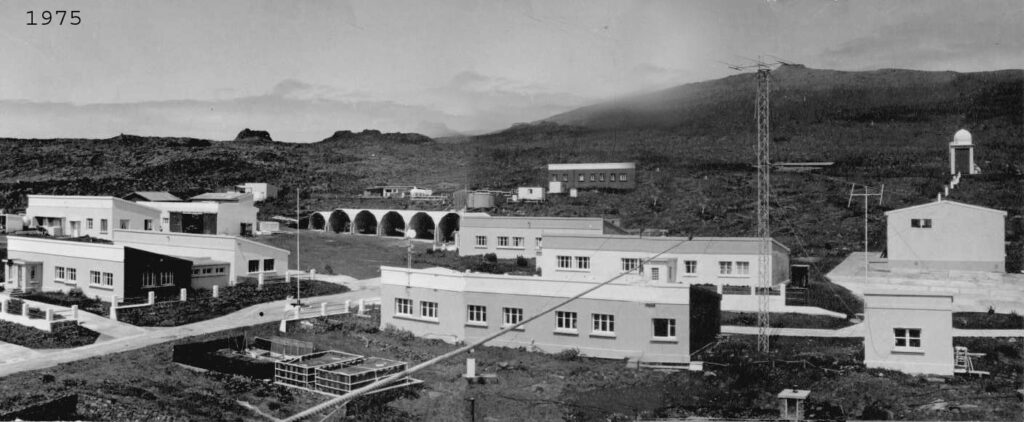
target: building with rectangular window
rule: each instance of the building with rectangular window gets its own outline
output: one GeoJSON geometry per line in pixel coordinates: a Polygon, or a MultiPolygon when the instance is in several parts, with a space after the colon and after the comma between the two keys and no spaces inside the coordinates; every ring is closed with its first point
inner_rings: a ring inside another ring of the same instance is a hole
{"type": "Polygon", "coordinates": [[[513,259],[519,256],[533,258],[539,256],[542,246],[544,232],[551,232],[586,234],[604,234],[605,221],[600,218],[545,217],[518,217],[475,215],[467,215],[462,217],[457,238],[458,249],[461,256],[478,255],[493,253],[500,259],[513,259]]]}
{"type": "Polygon", "coordinates": [[[954,375],[954,352],[952,336],[952,307],[953,297],[949,295],[896,291],[876,291],[865,293],[864,320],[865,331],[864,346],[864,365],[869,368],[882,368],[917,374],[932,374],[950,376],[954,375]]]}
{"type": "Polygon", "coordinates": [[[161,212],[142,204],[110,196],[28,195],[28,206],[25,213],[30,217],[31,226],[45,229],[53,237],[74,237],[87,236],[110,240],[114,229],[137,230],[161,230],[161,212]]]}
{"type": "Polygon", "coordinates": [[[885,212],[887,223],[887,260],[890,268],[903,268],[927,270],[951,270],[1005,272],[1005,218],[1007,213],[1003,211],[946,200],[943,200],[885,212]]]}
{"type": "Polygon", "coordinates": [[[207,193],[190,198],[189,202],[139,202],[139,204],[159,210],[162,231],[177,233],[210,234],[237,236],[252,236],[256,229],[258,208],[254,206],[252,194],[232,192],[225,193],[207,193]]]}
{"type": "Polygon", "coordinates": [[[181,288],[189,287],[191,282],[192,262],[180,258],[117,244],[97,243],[38,237],[10,236],[8,240],[8,258],[3,260],[5,275],[5,289],[10,290],[33,291],[69,291],[75,288],[79,289],[88,297],[99,297],[107,301],[112,297],[145,297],[151,290],[161,296],[175,294],[181,288]]]}
{"type": "Polygon", "coordinates": [[[254,202],[260,202],[269,199],[273,199],[277,197],[279,190],[279,188],[271,184],[250,182],[235,186],[236,192],[243,193],[252,194],[254,202]]]}
{"type": "Polygon", "coordinates": [[[632,190],[636,188],[636,163],[629,162],[627,163],[583,163],[561,164],[548,164],[549,193],[555,194],[560,193],[566,193],[573,189],[597,189],[632,190]]]}
{"type": "MultiPolygon", "coordinates": [[[[690,287],[684,284],[638,282],[626,284],[620,283],[607,285],[488,343],[493,346],[522,347],[552,353],[575,348],[585,355],[594,357],[660,363],[685,364],[689,362],[690,342],[690,287]]],[[[539,277],[517,276],[459,272],[443,268],[417,269],[381,267],[381,328],[389,326],[408,330],[420,337],[437,338],[450,342],[473,342],[536,315],[549,306],[592,287],[592,283],[543,279],[539,277]]]]}
{"type": "MultiPolygon", "coordinates": [[[[199,266],[226,267],[226,280],[237,281],[241,278],[256,277],[262,272],[265,276],[285,276],[287,268],[289,251],[240,237],[231,236],[178,233],[167,233],[115,230],[113,238],[115,244],[146,250],[190,260],[199,266]]],[[[207,282],[204,287],[211,284],[207,282]]]]}

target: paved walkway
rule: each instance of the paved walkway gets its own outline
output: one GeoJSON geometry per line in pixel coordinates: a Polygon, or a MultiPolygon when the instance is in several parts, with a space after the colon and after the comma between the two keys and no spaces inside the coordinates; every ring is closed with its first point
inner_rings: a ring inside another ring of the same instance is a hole
{"type": "MultiPolygon", "coordinates": [[[[132,327],[142,331],[117,338],[110,338],[104,341],[81,347],[65,349],[33,350],[0,342],[0,377],[19,372],[41,369],[72,361],[127,351],[188,337],[236,328],[257,325],[269,322],[279,321],[283,318],[288,300],[282,300],[254,305],[224,316],[205,321],[174,327],[152,327],[148,328],[132,327]]],[[[369,279],[346,283],[353,291],[341,294],[311,297],[303,301],[317,307],[322,302],[338,303],[347,300],[371,299],[379,297],[379,279],[369,279]]],[[[80,311],[80,318],[87,319],[83,314],[90,314],[80,311]]],[[[113,328],[107,332],[114,332],[113,328]]],[[[91,315],[96,318],[102,317],[91,315]]]]}
{"type": "MultiPolygon", "coordinates": [[[[864,324],[860,323],[836,330],[824,329],[778,328],[773,328],[769,330],[770,335],[781,336],[804,337],[858,338],[864,338],[864,324]]],[[[952,337],[1011,337],[1024,338],[1024,329],[1010,329],[1006,330],[990,329],[959,329],[953,328],[952,337]]],[[[758,328],[753,326],[721,326],[721,333],[726,334],[758,335],[758,328]]]]}

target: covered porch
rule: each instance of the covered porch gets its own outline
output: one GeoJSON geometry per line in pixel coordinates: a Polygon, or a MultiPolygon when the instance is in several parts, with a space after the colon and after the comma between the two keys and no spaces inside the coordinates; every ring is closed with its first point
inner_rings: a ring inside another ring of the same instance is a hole
{"type": "Polygon", "coordinates": [[[8,290],[35,291],[41,289],[42,283],[42,272],[43,263],[40,261],[30,261],[19,259],[4,259],[2,261],[4,268],[4,287],[8,290]]]}

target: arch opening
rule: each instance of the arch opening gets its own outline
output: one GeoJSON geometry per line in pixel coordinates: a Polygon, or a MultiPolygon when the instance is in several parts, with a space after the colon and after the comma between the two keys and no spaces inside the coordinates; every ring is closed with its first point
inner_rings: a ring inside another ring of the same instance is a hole
{"type": "Polygon", "coordinates": [[[309,225],[310,229],[317,230],[324,230],[326,226],[326,222],[322,214],[318,213],[315,213],[310,216],[309,225]]]}
{"type": "Polygon", "coordinates": [[[420,239],[433,240],[435,233],[435,225],[433,220],[427,213],[419,212],[412,216],[409,223],[409,228],[416,231],[416,239],[420,239]]]}
{"type": "Polygon", "coordinates": [[[439,240],[444,243],[450,243],[455,241],[455,234],[459,229],[460,216],[454,213],[450,213],[442,217],[438,223],[437,228],[439,231],[439,240]]]}
{"type": "Polygon", "coordinates": [[[327,221],[326,231],[328,229],[335,233],[347,233],[351,231],[351,222],[347,214],[343,211],[339,210],[335,210],[330,215],[327,221]]]}
{"type": "Polygon", "coordinates": [[[380,236],[399,237],[403,237],[406,230],[406,225],[404,220],[400,214],[394,211],[390,211],[381,218],[380,227],[380,236]]]}
{"type": "Polygon", "coordinates": [[[377,235],[377,226],[378,224],[375,216],[369,211],[364,210],[359,212],[356,216],[354,222],[355,234],[368,234],[377,235]]]}

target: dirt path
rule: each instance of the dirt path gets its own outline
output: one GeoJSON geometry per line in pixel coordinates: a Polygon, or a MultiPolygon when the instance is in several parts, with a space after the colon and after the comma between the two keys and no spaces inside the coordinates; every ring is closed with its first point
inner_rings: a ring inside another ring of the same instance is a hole
{"type": "MultiPolygon", "coordinates": [[[[81,347],[65,349],[35,350],[0,343],[0,377],[19,372],[46,368],[73,361],[136,349],[173,340],[235,328],[257,325],[269,322],[280,321],[284,314],[288,300],[280,300],[251,306],[221,317],[176,327],[152,327],[148,328],[132,327],[142,331],[81,347]]],[[[354,291],[333,295],[312,297],[303,301],[317,307],[321,302],[342,303],[346,300],[370,299],[379,297],[379,282],[374,283],[375,279],[355,281],[349,285],[354,291]]],[[[80,312],[80,317],[87,312],[80,312]]],[[[96,318],[102,317],[91,315],[96,318]]]]}

